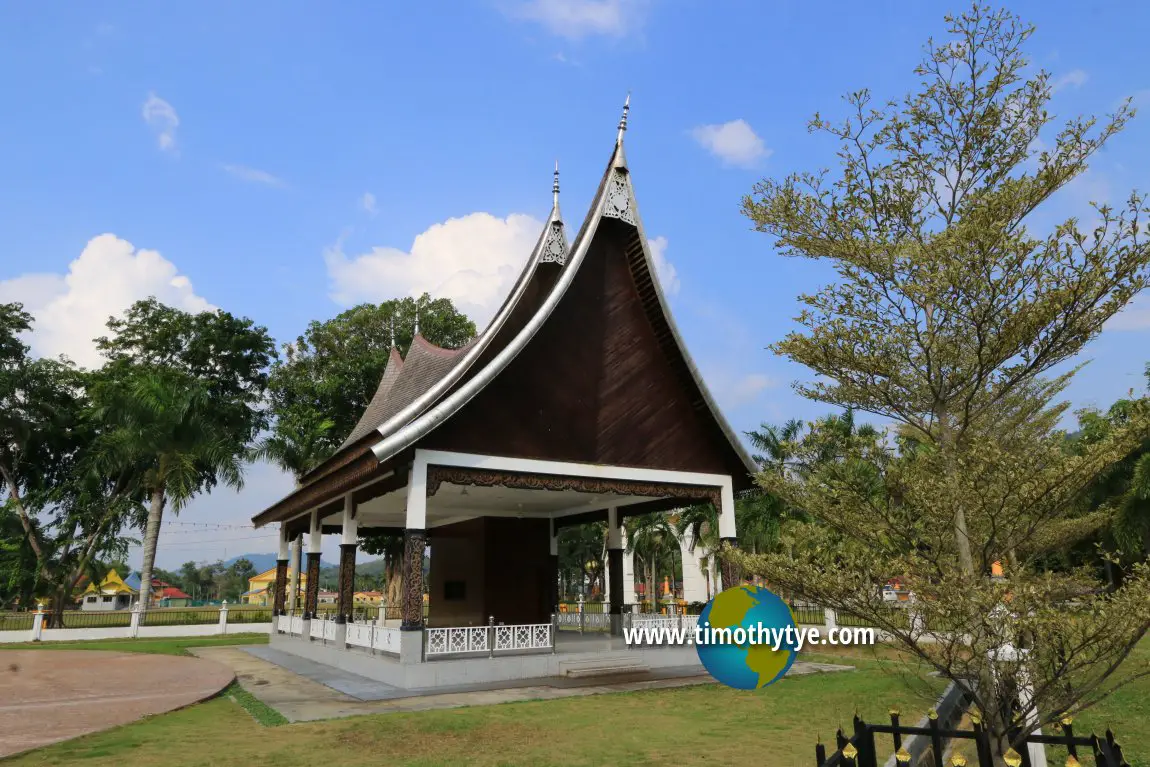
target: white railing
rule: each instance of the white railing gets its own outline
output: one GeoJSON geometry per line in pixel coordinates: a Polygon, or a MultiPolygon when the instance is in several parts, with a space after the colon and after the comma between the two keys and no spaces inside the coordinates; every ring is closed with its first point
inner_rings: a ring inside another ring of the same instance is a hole
{"type": "Polygon", "coordinates": [[[609,630],[611,625],[611,615],[606,613],[577,612],[560,613],[556,614],[557,624],[562,627],[571,627],[586,630],[609,630]]]}
{"type": "Polygon", "coordinates": [[[326,641],[335,641],[337,637],[337,630],[338,626],[334,620],[328,619],[323,620],[323,639],[326,641]]]}
{"type": "Polygon", "coordinates": [[[372,649],[383,652],[399,654],[400,650],[400,639],[401,633],[398,628],[390,627],[374,626],[374,633],[372,639],[372,649]]]}
{"type": "Polygon", "coordinates": [[[426,655],[457,653],[480,652],[486,652],[490,650],[489,637],[489,627],[485,626],[478,627],[436,628],[426,629],[426,655]]]}
{"type": "Polygon", "coordinates": [[[655,630],[677,630],[681,627],[689,631],[694,631],[700,617],[696,615],[680,615],[674,616],[652,615],[640,615],[631,616],[631,626],[635,628],[643,627],[655,630]]]}
{"type": "Polygon", "coordinates": [[[310,621],[309,634],[312,639],[320,639],[324,638],[324,624],[328,622],[326,618],[319,618],[313,617],[310,621]]]}
{"type": "Polygon", "coordinates": [[[303,632],[303,618],[299,615],[292,615],[290,618],[288,632],[289,634],[297,636],[302,636],[303,632]]]}
{"type": "Polygon", "coordinates": [[[523,624],[525,625],[495,626],[495,643],[494,647],[495,651],[529,649],[547,649],[552,647],[552,626],[548,624],[523,624]]]}
{"type": "Polygon", "coordinates": [[[347,623],[346,643],[350,646],[398,654],[400,650],[400,633],[399,629],[380,626],[374,623],[347,623]]]}

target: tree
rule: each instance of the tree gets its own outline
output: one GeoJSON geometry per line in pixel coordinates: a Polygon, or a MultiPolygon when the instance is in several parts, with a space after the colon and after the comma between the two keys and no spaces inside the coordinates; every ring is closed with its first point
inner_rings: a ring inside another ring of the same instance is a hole
{"type": "MultiPolygon", "coordinates": [[[[64,609],[71,604],[76,586],[99,558],[124,555],[128,543],[122,532],[139,523],[139,498],[132,466],[111,472],[97,472],[88,450],[104,427],[93,417],[86,395],[88,378],[66,360],[32,359],[19,335],[32,329],[32,319],[19,304],[1,304],[0,309],[0,488],[6,495],[0,521],[4,533],[0,544],[5,580],[26,606],[33,597],[48,597],[52,610],[48,625],[61,626],[64,609]]],[[[8,601],[16,595],[3,594],[0,601],[8,601]]]]}
{"type": "Polygon", "coordinates": [[[1029,682],[1036,693],[1023,714],[1047,723],[1097,700],[1141,671],[1121,664],[1150,624],[1150,594],[1142,567],[1115,593],[1100,595],[1092,573],[1043,573],[1034,565],[1043,553],[1098,529],[1105,515],[1078,515],[1083,491],[1105,468],[1126,454],[1147,434],[1147,417],[1140,411],[1105,439],[1074,456],[1056,426],[1065,408],[1054,403],[1074,372],[1054,373],[1100,332],[1102,325],[1147,284],[1145,199],[1134,193],[1122,207],[1095,206],[1087,229],[1072,217],[1042,237],[1028,231],[1033,211],[1087,167],[1088,160],[1132,117],[1127,104],[1106,121],[1073,118],[1052,138],[1045,136],[1051,87],[1045,71],[1024,79],[1027,62],[1021,51],[1033,30],[1009,13],[978,7],[948,19],[950,41],[928,44],[918,73],[922,87],[898,103],[875,104],[865,89],[848,97],[852,115],[834,124],[816,115],[810,129],[838,140],[840,173],[803,173],[758,183],[743,210],[787,255],[830,260],[838,281],[802,300],[798,330],[771,348],[820,375],[797,390],[811,399],[889,417],[915,438],[891,445],[877,435],[852,443],[838,460],[820,465],[814,443],[801,459],[819,467],[808,476],[762,473],[760,483],[821,523],[804,527],[794,555],[737,556],[741,565],[810,598],[874,621],[908,651],[970,692],[1002,752],[1011,746],[1012,692],[1029,682]],[[917,593],[925,624],[900,625],[882,603],[877,585],[897,574],[917,593]],[[1028,648],[1024,662],[991,661],[1006,645],[1028,648]],[[1005,583],[987,578],[994,561],[1008,563],[1005,583]],[[923,625],[958,627],[945,635],[927,636],[923,625]]]}
{"type": "Polygon", "coordinates": [[[108,362],[97,375],[93,394],[99,416],[111,426],[95,452],[106,471],[133,467],[141,474],[141,484],[148,497],[149,511],[145,529],[140,599],[141,609],[149,608],[152,573],[164,507],[169,502],[177,513],[192,497],[219,484],[242,487],[242,467],[254,440],[269,422],[263,400],[268,380],[267,367],[275,356],[274,343],[264,328],[220,310],[189,314],[149,298],[130,307],[123,318],[111,318],[107,325],[114,335],[96,339],[108,362]]]}
{"type": "Polygon", "coordinates": [[[286,455],[296,455],[285,468],[296,473],[298,466],[305,472],[336,450],[352,431],[375,392],[386,366],[393,340],[403,355],[411,345],[417,314],[422,337],[444,348],[459,348],[476,335],[476,325],[457,310],[449,299],[432,299],[426,293],[418,299],[406,298],[356,306],[329,320],[311,322],[304,334],[284,347],[284,358],[272,365],[269,384],[270,411],[275,420],[275,436],[283,443],[279,450],[286,455]]]}
{"type": "Polygon", "coordinates": [[[653,512],[628,518],[626,522],[627,536],[627,551],[633,553],[646,576],[647,586],[647,596],[652,602],[652,609],[657,613],[658,591],[658,577],[661,572],[674,577],[675,554],[679,551],[677,535],[667,514],[660,512],[653,512]]]}

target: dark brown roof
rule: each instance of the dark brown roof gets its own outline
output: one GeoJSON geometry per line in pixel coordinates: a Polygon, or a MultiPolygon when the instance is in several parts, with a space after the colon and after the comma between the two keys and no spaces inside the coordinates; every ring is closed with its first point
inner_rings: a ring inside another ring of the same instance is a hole
{"type": "Polygon", "coordinates": [[[386,368],[376,392],[357,425],[341,447],[340,451],[371,433],[446,375],[460,360],[474,340],[458,349],[447,349],[434,345],[421,335],[415,335],[405,359],[400,357],[398,350],[393,348],[386,368]]]}

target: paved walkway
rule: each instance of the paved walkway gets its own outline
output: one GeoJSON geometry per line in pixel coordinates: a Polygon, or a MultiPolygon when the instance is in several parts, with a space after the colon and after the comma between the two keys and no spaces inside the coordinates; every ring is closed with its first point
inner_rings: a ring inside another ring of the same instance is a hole
{"type": "Polygon", "coordinates": [[[217,694],[235,678],[228,666],[198,658],[118,652],[47,650],[5,650],[0,656],[0,758],[30,749],[113,727],[144,717],[181,708],[217,694]]]}
{"type": "MultiPolygon", "coordinates": [[[[475,685],[436,691],[404,690],[262,646],[194,648],[189,652],[230,667],[247,690],[292,722],[317,720],[387,712],[412,711],[581,696],[615,692],[667,688],[713,682],[709,676],[699,675],[697,667],[617,677],[573,679],[556,677],[509,685],[475,685]]],[[[795,662],[788,675],[853,670],[852,666],[795,662]]]]}

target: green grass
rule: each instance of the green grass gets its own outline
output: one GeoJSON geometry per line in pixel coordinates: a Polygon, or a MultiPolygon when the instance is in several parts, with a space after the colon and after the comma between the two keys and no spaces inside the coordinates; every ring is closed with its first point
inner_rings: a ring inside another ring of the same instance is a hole
{"type": "Polygon", "coordinates": [[[83,641],[62,641],[10,644],[0,645],[0,651],[21,649],[54,650],[103,650],[178,655],[188,655],[185,648],[238,645],[247,644],[265,644],[268,640],[267,633],[256,633],[250,634],[238,633],[217,636],[153,639],[118,639],[83,641]]]}
{"type": "Polygon", "coordinates": [[[288,720],[277,711],[261,701],[245,689],[239,682],[234,681],[221,693],[236,703],[255,719],[261,725],[270,727],[287,724],[288,720]]]}
{"type": "Polygon", "coordinates": [[[292,767],[322,763],[346,765],[561,765],[766,764],[774,767],[807,766],[813,759],[816,732],[828,740],[839,725],[848,725],[856,707],[879,717],[892,704],[918,717],[931,703],[909,692],[896,677],[884,672],[874,660],[859,658],[857,671],[785,679],[765,690],[747,692],[709,685],[422,712],[371,715],[331,721],[290,724],[268,731],[264,713],[249,707],[251,697],[232,688],[223,696],[192,707],[33,752],[13,760],[12,765],[86,764],[95,767],[132,767],[136,765],[245,765],[266,763],[292,767]]]}

